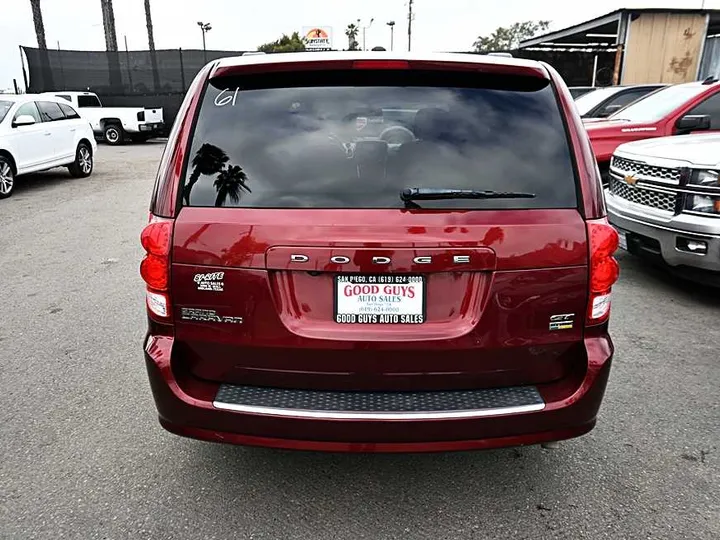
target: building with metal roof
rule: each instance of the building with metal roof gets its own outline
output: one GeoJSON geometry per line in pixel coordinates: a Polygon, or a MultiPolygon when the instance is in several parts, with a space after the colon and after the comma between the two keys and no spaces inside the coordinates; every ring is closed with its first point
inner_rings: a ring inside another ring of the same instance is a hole
{"type": "Polygon", "coordinates": [[[720,10],[702,9],[621,9],[573,26],[528,39],[520,43],[520,49],[531,50],[561,51],[567,50],[603,53],[615,52],[614,70],[612,80],[614,84],[677,83],[704,79],[708,77],[720,77],[720,10]]]}

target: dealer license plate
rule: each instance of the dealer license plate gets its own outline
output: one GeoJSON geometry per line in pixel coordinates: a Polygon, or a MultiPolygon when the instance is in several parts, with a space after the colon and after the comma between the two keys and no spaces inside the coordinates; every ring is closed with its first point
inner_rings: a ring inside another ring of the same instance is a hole
{"type": "Polygon", "coordinates": [[[335,303],[334,318],[337,323],[346,324],[423,324],[426,319],[425,292],[425,280],[424,276],[392,275],[339,275],[335,277],[335,303]]]}

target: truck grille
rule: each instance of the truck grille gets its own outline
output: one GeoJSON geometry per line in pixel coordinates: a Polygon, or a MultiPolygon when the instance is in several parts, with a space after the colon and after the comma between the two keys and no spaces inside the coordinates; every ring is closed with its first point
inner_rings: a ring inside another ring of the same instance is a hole
{"type": "Polygon", "coordinates": [[[610,181],[610,191],[614,195],[634,203],[643,205],[671,212],[675,212],[675,207],[677,195],[662,193],[646,189],[642,187],[632,187],[623,181],[611,176],[610,181]]]}
{"type": "Polygon", "coordinates": [[[681,175],[680,169],[676,169],[656,166],[619,157],[613,157],[611,163],[611,168],[623,174],[630,174],[641,175],[649,179],[656,180],[660,182],[679,184],[681,175]]]}

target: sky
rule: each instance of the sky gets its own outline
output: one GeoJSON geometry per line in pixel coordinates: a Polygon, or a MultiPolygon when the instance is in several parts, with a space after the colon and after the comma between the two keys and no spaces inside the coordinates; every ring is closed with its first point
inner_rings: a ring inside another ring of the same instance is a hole
{"type": "MultiPolygon", "coordinates": [[[[390,49],[390,30],[386,23],[395,20],[395,51],[407,46],[407,0],[151,0],[156,49],[202,48],[202,35],[196,21],[209,22],[212,26],[206,37],[208,50],[253,50],[260,44],[277,39],[282,34],[300,30],[306,26],[330,26],[333,30],[334,46],[341,48],[347,44],[343,29],[360,18],[362,26],[367,26],[371,18],[375,20],[366,31],[367,49],[380,45],[390,49]]],[[[551,30],[560,29],[623,7],[673,7],[700,8],[703,0],[544,0],[414,0],[413,51],[461,51],[470,49],[477,36],[489,34],[497,27],[520,21],[543,19],[552,21],[551,30]]],[[[103,50],[105,45],[100,0],[41,0],[47,42],[49,47],[80,50],[103,50]]],[[[13,79],[23,80],[18,45],[37,46],[29,0],[0,0],[2,7],[0,15],[0,90],[11,88],[13,79]]],[[[143,0],[113,0],[118,45],[122,48],[126,36],[129,49],[148,49],[143,0]]],[[[720,9],[720,0],[704,0],[705,8],[720,9]]]]}

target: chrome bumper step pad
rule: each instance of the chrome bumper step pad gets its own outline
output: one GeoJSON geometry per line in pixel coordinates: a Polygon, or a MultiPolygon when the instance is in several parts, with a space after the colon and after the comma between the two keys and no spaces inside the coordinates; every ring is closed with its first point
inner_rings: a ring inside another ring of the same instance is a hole
{"type": "Polygon", "coordinates": [[[546,405],[535,386],[510,387],[490,389],[410,392],[371,392],[300,390],[223,384],[220,388],[213,403],[215,408],[254,414],[302,418],[374,420],[406,420],[472,418],[522,413],[542,410],[546,405]]]}

